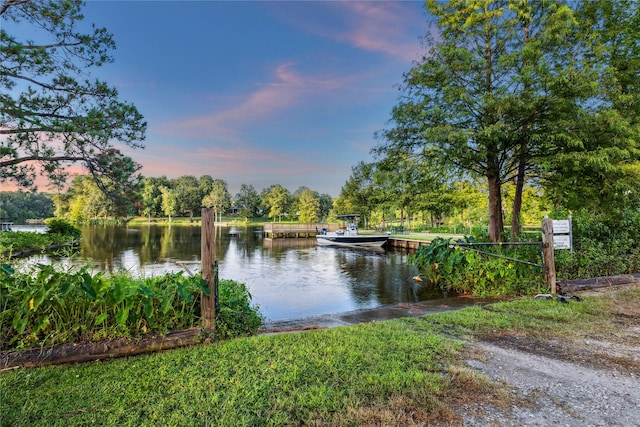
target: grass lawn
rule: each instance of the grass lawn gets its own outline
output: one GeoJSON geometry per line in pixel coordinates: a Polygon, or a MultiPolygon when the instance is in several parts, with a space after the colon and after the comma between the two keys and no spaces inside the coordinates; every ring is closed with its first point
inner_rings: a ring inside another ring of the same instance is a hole
{"type": "Polygon", "coordinates": [[[579,303],[566,304],[529,298],[427,316],[298,333],[256,336],[126,359],[75,365],[8,371],[0,375],[0,425],[24,426],[29,425],[63,426],[86,425],[181,425],[251,426],[308,425],[368,425],[455,424],[460,422],[452,408],[470,401],[489,401],[510,404],[510,395],[465,366],[463,339],[472,340],[484,334],[506,331],[522,334],[541,334],[569,339],[590,335],[610,336],[617,320],[612,307],[639,305],[640,293],[637,288],[616,297],[590,297],[579,303]]]}

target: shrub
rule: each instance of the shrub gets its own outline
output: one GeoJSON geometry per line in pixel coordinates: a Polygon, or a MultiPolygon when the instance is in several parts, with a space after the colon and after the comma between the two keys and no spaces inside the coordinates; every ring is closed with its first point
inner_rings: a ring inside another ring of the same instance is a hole
{"type": "Polygon", "coordinates": [[[245,284],[230,280],[220,280],[219,285],[219,309],[216,316],[216,324],[215,335],[220,338],[225,339],[254,334],[262,324],[264,320],[257,307],[251,305],[251,296],[245,284]]]}
{"type": "Polygon", "coordinates": [[[619,212],[615,215],[595,215],[582,210],[572,216],[574,252],[556,250],[556,269],[560,280],[640,272],[640,212],[628,211],[619,212]]]}
{"type": "Polygon", "coordinates": [[[477,243],[473,238],[467,238],[454,242],[450,239],[437,238],[433,240],[429,246],[420,247],[414,255],[410,257],[410,262],[414,263],[430,282],[444,289],[477,296],[506,296],[528,294],[539,291],[544,287],[541,269],[535,266],[524,264],[516,260],[538,263],[540,259],[538,246],[525,247],[487,246],[479,246],[475,248],[460,243],[470,244],[477,243]]]}
{"type": "Polygon", "coordinates": [[[58,218],[50,218],[44,221],[48,228],[47,231],[48,234],[56,234],[68,236],[75,238],[79,238],[81,235],[81,230],[72,224],[68,221],[64,219],[58,218]]]}

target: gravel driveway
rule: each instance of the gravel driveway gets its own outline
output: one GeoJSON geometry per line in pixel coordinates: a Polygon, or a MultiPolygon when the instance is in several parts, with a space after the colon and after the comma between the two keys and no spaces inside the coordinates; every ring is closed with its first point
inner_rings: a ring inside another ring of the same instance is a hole
{"type": "Polygon", "coordinates": [[[561,340],[508,335],[471,343],[467,363],[473,369],[484,374],[491,379],[505,384],[512,389],[516,403],[507,408],[503,408],[475,403],[459,408],[458,412],[466,426],[619,426],[629,427],[640,425],[640,307],[628,305],[620,315],[624,319],[610,337],[587,338],[568,342],[561,340]]]}

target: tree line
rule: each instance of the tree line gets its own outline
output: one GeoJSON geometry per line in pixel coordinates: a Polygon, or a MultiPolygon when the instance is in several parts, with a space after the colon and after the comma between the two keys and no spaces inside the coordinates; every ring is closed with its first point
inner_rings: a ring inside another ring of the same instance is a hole
{"type": "Polygon", "coordinates": [[[0,192],[0,220],[3,221],[13,222],[19,224],[24,223],[29,219],[44,219],[54,216],[54,206],[51,194],[24,192],[0,192]]]}
{"type": "Polygon", "coordinates": [[[78,223],[98,221],[124,220],[133,216],[145,216],[150,221],[157,218],[168,218],[170,222],[176,216],[200,217],[201,208],[212,208],[219,218],[223,215],[250,218],[264,217],[274,220],[297,220],[305,222],[314,222],[326,219],[333,205],[332,197],[302,186],[293,193],[279,184],[272,185],[259,192],[251,184],[242,184],[238,193],[232,196],[224,179],[215,179],[208,175],[198,177],[186,175],[173,179],[165,177],[143,177],[138,184],[136,192],[125,199],[114,199],[102,192],[91,175],[79,175],[74,178],[68,190],[53,195],[56,215],[78,223]]]}

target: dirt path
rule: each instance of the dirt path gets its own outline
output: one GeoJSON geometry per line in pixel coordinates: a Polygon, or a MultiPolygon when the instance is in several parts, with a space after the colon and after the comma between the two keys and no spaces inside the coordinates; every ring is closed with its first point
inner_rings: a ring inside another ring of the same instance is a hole
{"type": "MultiPolygon", "coordinates": [[[[516,403],[507,408],[477,404],[466,405],[458,410],[466,426],[630,426],[640,426],[640,308],[637,303],[622,304],[615,314],[620,319],[610,337],[596,336],[570,341],[510,335],[488,337],[470,345],[468,365],[495,381],[503,383],[511,389],[516,403]]],[[[606,292],[618,292],[629,287],[583,292],[591,295],[606,292]]]]}

